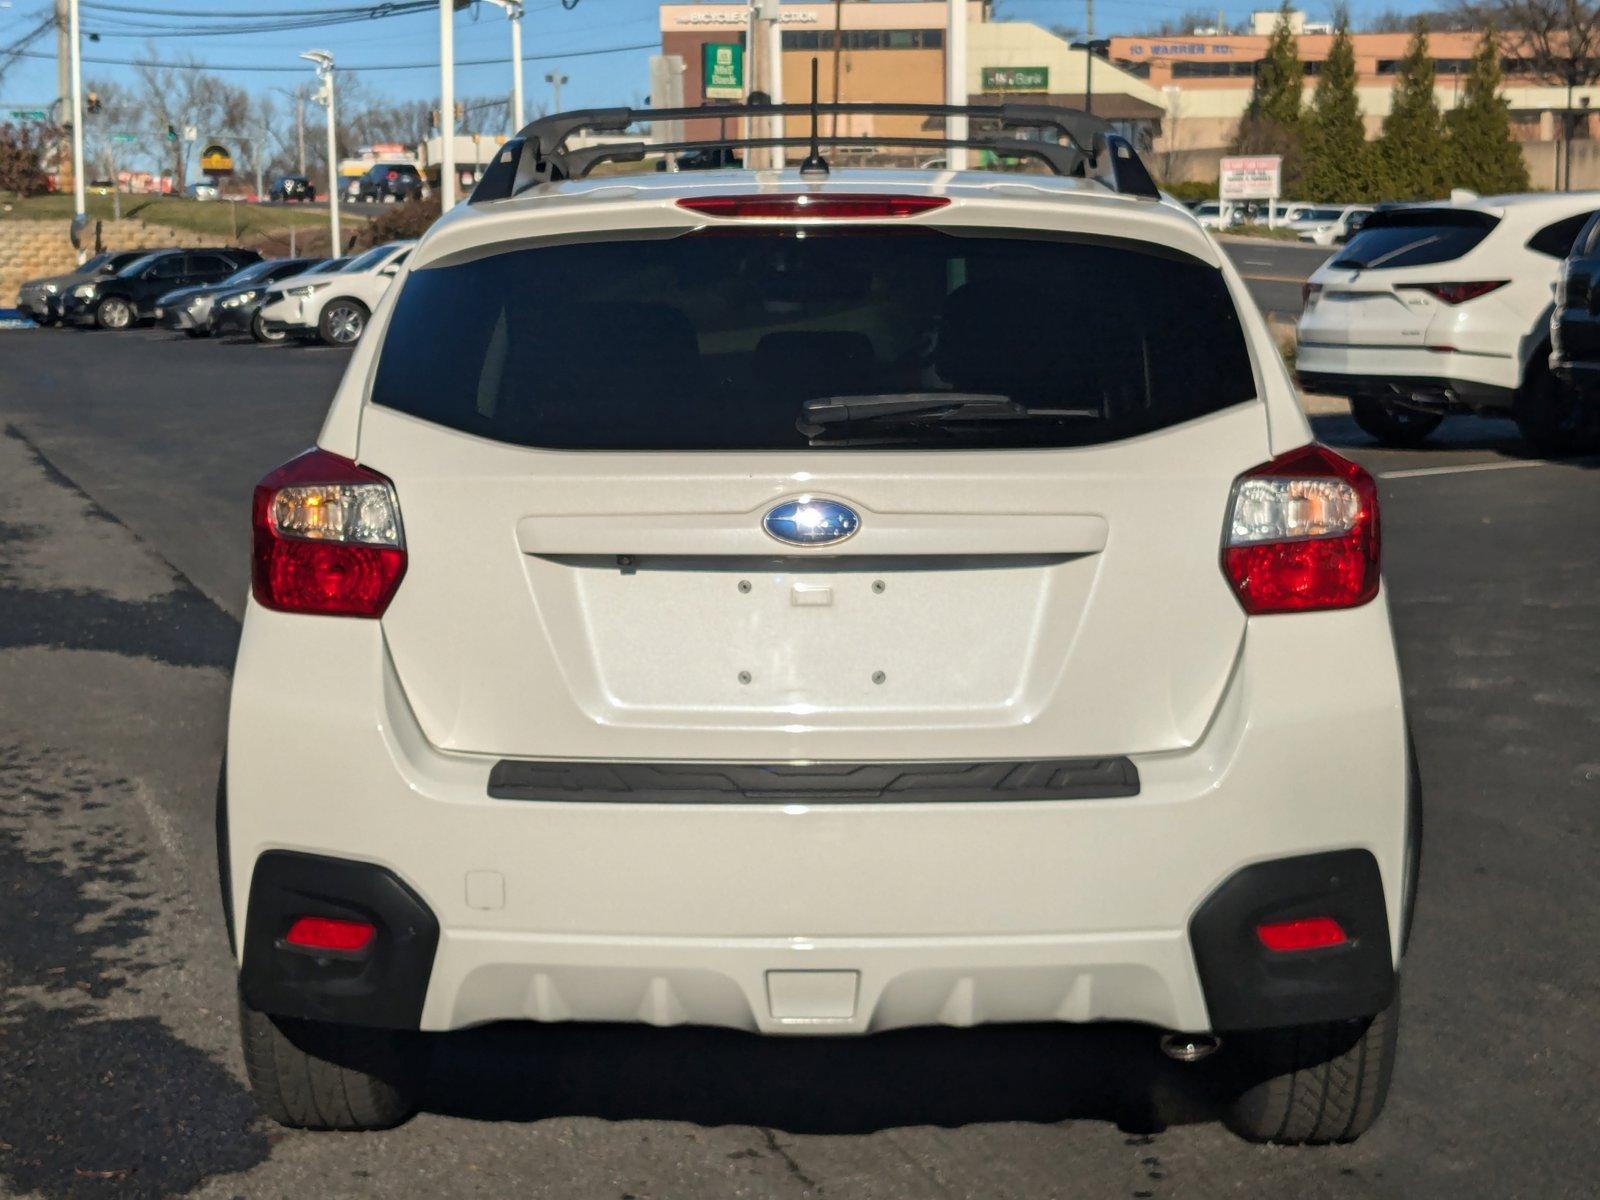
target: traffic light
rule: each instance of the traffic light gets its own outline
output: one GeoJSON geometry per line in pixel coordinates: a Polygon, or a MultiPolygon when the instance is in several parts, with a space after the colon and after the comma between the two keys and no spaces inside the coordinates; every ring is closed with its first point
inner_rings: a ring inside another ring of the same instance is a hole
{"type": "Polygon", "coordinates": [[[166,140],[170,143],[176,143],[178,140],[178,133],[174,125],[168,124],[166,128],[166,140]]]}
{"type": "Polygon", "coordinates": [[[87,113],[92,115],[100,112],[102,108],[102,102],[97,92],[93,91],[89,91],[86,96],[85,103],[87,113]]]}
{"type": "Polygon", "coordinates": [[[436,107],[429,110],[430,127],[434,128],[442,128],[440,109],[436,107]]]}
{"type": "Polygon", "coordinates": [[[456,123],[458,126],[463,123],[465,115],[464,101],[457,100],[454,105],[454,114],[456,123]]]}

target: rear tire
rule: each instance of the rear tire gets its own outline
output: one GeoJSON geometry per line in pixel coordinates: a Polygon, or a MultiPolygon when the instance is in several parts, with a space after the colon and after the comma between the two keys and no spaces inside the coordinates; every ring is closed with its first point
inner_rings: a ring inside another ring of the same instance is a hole
{"type": "Polygon", "coordinates": [[[271,331],[266,328],[262,315],[259,311],[251,318],[250,331],[252,336],[255,341],[262,344],[275,344],[283,342],[286,338],[286,333],[282,331],[271,331]]]}
{"type": "Polygon", "coordinates": [[[1353,1142],[1371,1127],[1383,1110],[1395,1065],[1400,1009],[1398,989],[1388,1009],[1367,1020],[1271,1030],[1230,1040],[1255,1081],[1235,1097],[1224,1112],[1226,1126],[1245,1140],[1283,1145],[1315,1145],[1353,1142]]]}
{"type": "Polygon", "coordinates": [[[317,331],[323,342],[330,346],[348,347],[356,344],[364,332],[369,316],[367,308],[357,300],[346,298],[336,298],[325,305],[318,322],[317,331]]]}
{"type": "Polygon", "coordinates": [[[245,1066],[255,1100],[267,1116],[283,1126],[316,1130],[382,1130],[404,1123],[416,1110],[419,1057],[417,1037],[399,1032],[276,1018],[254,1010],[240,998],[241,1035],[245,1066]]]}
{"type": "Polygon", "coordinates": [[[1525,441],[1542,457],[1557,458],[1584,453],[1595,448],[1596,430],[1592,428],[1595,418],[1578,389],[1561,383],[1550,371],[1542,353],[1536,353],[1527,370],[1527,377],[1518,393],[1512,414],[1525,441]]]}
{"type": "Polygon", "coordinates": [[[1395,447],[1412,448],[1421,445],[1443,420],[1442,415],[1407,409],[1375,397],[1357,396],[1350,399],[1351,415],[1359,427],[1383,445],[1395,447]]]}

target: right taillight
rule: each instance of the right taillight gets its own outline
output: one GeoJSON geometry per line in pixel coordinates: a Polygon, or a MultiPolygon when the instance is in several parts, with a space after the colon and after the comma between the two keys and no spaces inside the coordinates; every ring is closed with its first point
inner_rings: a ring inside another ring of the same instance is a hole
{"type": "Polygon", "coordinates": [[[1360,466],[1315,443],[1287,453],[1244,474],[1235,482],[1224,538],[1223,569],[1247,614],[1258,615],[1355,607],[1373,599],[1379,587],[1379,524],[1376,487],[1371,476],[1360,466]]]}
{"type": "Polygon", "coordinates": [[[1450,305],[1458,305],[1490,293],[1506,285],[1508,280],[1447,283],[1426,283],[1397,285],[1402,289],[1421,290],[1450,305]]]}
{"type": "Polygon", "coordinates": [[[348,459],[314,448],[278,467],[255,487],[253,506],[253,594],[260,605],[280,611],[326,615],[380,617],[398,588],[407,564],[398,500],[389,479],[348,459]]]}

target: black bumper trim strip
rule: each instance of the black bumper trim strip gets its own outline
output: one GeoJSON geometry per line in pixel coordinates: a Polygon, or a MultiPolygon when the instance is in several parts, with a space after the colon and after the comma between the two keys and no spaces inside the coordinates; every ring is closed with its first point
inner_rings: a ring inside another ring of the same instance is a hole
{"type": "Polygon", "coordinates": [[[746,764],[500,761],[491,769],[487,791],[491,798],[524,801],[657,804],[701,804],[803,801],[818,803],[936,803],[1071,800],[1130,797],[1140,793],[1137,767],[1126,757],[962,762],[882,763],[746,764]]]}

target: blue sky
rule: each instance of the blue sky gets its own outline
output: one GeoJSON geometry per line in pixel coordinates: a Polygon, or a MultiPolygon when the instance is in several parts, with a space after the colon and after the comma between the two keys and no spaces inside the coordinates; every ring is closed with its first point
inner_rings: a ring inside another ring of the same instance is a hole
{"type": "MultiPolygon", "coordinates": [[[[425,62],[437,59],[437,15],[427,11],[384,19],[287,32],[226,36],[171,36],[153,32],[154,27],[205,27],[227,13],[283,14],[356,5],[362,0],[82,0],[84,33],[102,30],[102,40],[85,44],[85,58],[144,58],[152,46],[163,59],[185,54],[205,63],[283,67],[284,73],[221,71],[224,76],[253,90],[270,86],[292,86],[311,69],[296,58],[300,50],[316,47],[331,50],[342,67],[425,62]]],[[[646,95],[648,48],[581,56],[579,52],[656,44],[659,39],[656,0],[580,0],[569,12],[556,0],[527,0],[523,53],[557,57],[525,64],[529,108],[549,97],[543,74],[556,68],[570,78],[563,95],[563,107],[632,103],[646,95]]],[[[458,68],[457,93],[480,95],[509,90],[509,39],[501,10],[482,4],[456,16],[456,55],[459,60],[499,58],[498,64],[458,68]]],[[[1096,0],[1098,34],[1134,32],[1198,6],[1176,0],[1096,0]]],[[[0,99],[11,104],[48,102],[54,94],[54,37],[46,35],[31,47],[52,56],[48,59],[22,59],[0,83],[0,99]]],[[[999,11],[1004,19],[1082,25],[1083,0],[1001,0],[999,11]]],[[[365,72],[368,85],[398,99],[430,98],[437,94],[437,69],[365,72]]],[[[0,0],[0,49],[33,27],[50,8],[50,0],[0,0]]],[[[86,77],[127,77],[129,69],[86,62],[86,77]]],[[[1306,4],[1312,18],[1326,18],[1326,0],[1306,4]]],[[[1423,7],[1419,0],[1398,0],[1394,8],[1423,7]]],[[[1236,20],[1251,6],[1239,5],[1227,18],[1236,20]]]]}

